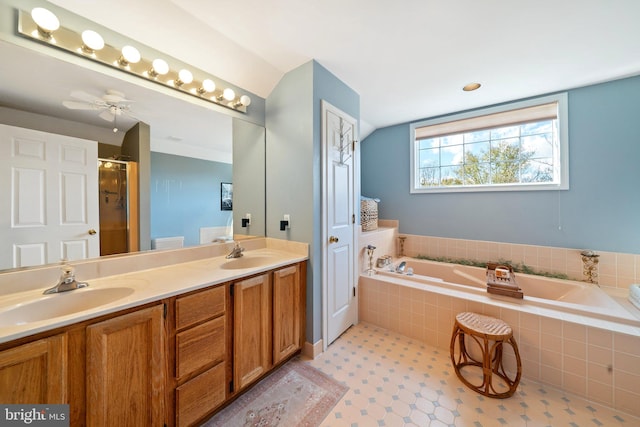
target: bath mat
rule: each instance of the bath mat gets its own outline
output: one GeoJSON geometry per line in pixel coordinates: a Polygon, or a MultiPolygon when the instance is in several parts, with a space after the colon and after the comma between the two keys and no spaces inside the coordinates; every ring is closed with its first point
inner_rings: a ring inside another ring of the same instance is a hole
{"type": "Polygon", "coordinates": [[[264,427],[319,426],[335,405],[347,391],[348,387],[340,383],[296,357],[278,369],[237,399],[230,405],[204,423],[202,427],[241,427],[259,426],[264,427]]]}

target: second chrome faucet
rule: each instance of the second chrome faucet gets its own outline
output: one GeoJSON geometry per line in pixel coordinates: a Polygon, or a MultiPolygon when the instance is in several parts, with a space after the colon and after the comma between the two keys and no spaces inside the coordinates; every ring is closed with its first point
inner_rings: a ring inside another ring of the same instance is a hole
{"type": "Polygon", "coordinates": [[[236,258],[242,257],[243,255],[244,248],[241,247],[238,242],[234,242],[234,246],[232,250],[226,257],[227,259],[236,258]]]}

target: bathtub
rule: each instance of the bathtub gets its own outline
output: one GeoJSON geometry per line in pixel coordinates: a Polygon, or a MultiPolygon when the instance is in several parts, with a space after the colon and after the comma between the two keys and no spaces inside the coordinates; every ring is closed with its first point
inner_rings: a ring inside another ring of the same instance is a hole
{"type": "Polygon", "coordinates": [[[559,279],[533,275],[515,273],[516,281],[524,295],[523,299],[512,298],[488,293],[486,289],[486,273],[484,268],[438,262],[405,257],[394,260],[393,266],[397,266],[402,261],[406,262],[405,274],[396,273],[388,268],[376,269],[375,276],[401,282],[413,287],[422,287],[432,291],[445,293],[456,297],[474,300],[481,298],[497,302],[502,306],[526,306],[528,311],[536,311],[536,307],[557,312],[572,314],[636,327],[640,327],[640,311],[626,300],[626,290],[600,287],[596,285],[577,281],[559,279]],[[412,275],[407,275],[406,271],[410,268],[414,271],[412,275]]]}

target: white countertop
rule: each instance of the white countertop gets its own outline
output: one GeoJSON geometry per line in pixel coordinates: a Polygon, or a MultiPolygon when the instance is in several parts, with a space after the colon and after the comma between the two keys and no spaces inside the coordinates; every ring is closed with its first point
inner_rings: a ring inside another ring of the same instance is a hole
{"type": "MultiPolygon", "coordinates": [[[[122,310],[142,305],[213,285],[227,282],[308,259],[308,257],[298,253],[269,248],[246,251],[243,257],[236,259],[246,262],[252,258],[260,258],[258,267],[225,269],[223,264],[233,261],[221,256],[192,261],[89,280],[89,287],[51,295],[43,295],[44,290],[51,286],[3,295],[0,299],[0,318],[7,312],[40,300],[53,304],[74,293],[84,293],[91,299],[90,293],[97,290],[118,287],[127,289],[127,295],[114,301],[92,308],[56,317],[19,324],[7,325],[8,321],[0,320],[0,343],[42,332],[122,310]]],[[[83,281],[86,279],[78,276],[76,280],[83,281]]]]}

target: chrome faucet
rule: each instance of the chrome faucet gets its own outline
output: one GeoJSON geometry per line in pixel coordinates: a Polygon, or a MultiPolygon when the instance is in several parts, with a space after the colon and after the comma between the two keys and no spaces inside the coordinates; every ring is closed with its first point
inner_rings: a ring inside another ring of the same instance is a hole
{"type": "Polygon", "coordinates": [[[57,284],[43,292],[45,294],[51,294],[69,291],[89,286],[89,284],[85,282],[78,282],[75,277],[74,269],[69,265],[64,265],[62,268],[62,273],[57,284]]]}
{"type": "Polygon", "coordinates": [[[236,258],[242,257],[243,255],[244,248],[241,247],[238,242],[235,242],[232,250],[226,257],[227,259],[236,258]]]}

